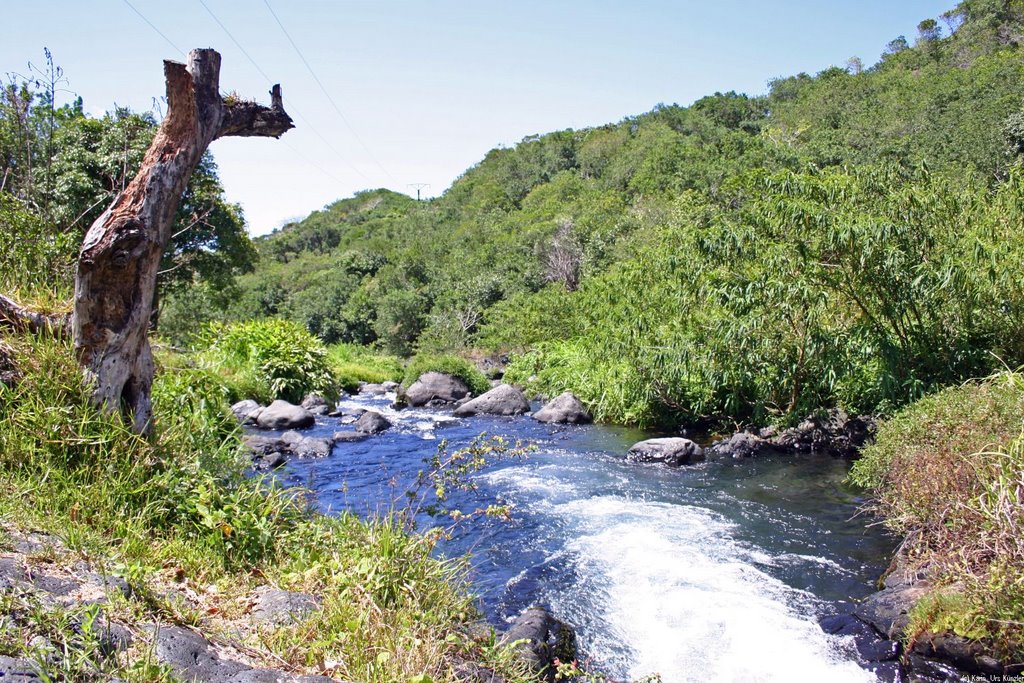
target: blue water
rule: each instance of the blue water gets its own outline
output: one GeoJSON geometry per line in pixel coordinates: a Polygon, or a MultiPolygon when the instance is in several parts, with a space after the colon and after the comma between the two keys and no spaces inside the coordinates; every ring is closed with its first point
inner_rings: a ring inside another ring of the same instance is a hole
{"type": "MultiPolygon", "coordinates": [[[[512,505],[510,522],[480,517],[463,524],[439,549],[448,556],[471,554],[473,585],[487,618],[501,626],[532,604],[543,604],[576,628],[584,656],[617,679],[633,679],[658,672],[666,683],[689,681],[868,681],[874,678],[857,664],[852,641],[825,635],[816,624],[817,617],[842,611],[848,603],[869,594],[892,553],[894,541],[856,515],[860,501],[843,484],[848,462],[819,456],[713,461],[682,469],[625,462],[623,455],[632,443],[652,435],[611,425],[559,426],[541,424],[527,417],[454,419],[447,411],[390,410],[388,398],[356,397],[342,406],[380,410],[397,425],[362,442],[337,444],[328,459],[291,461],[283,476],[314,491],[321,509],[374,513],[402,503],[403,493],[442,439],[456,449],[483,432],[528,441],[537,447],[527,458],[495,463],[475,476],[476,493],[456,495],[450,503],[464,511],[495,504],[512,505]]],[[[320,418],[310,435],[327,435],[346,429],[337,418],[320,418]]],[[[436,523],[421,514],[420,525],[436,523]]]]}

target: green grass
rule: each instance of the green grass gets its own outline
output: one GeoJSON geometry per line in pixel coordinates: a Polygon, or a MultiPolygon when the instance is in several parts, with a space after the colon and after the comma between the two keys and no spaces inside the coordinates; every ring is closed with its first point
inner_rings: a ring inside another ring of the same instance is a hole
{"type": "MultiPolygon", "coordinates": [[[[237,427],[227,414],[224,388],[217,373],[199,368],[179,369],[180,359],[164,356],[153,392],[158,431],[150,441],[134,435],[119,416],[105,416],[91,408],[70,346],[47,338],[7,338],[23,377],[15,386],[0,388],[0,522],[10,528],[38,530],[59,536],[69,556],[52,558],[57,564],[82,559],[126,577],[133,586],[133,596],[106,607],[111,618],[129,623],[160,621],[193,624],[221,633],[242,632],[244,643],[265,666],[283,666],[365,682],[455,681],[452,665],[459,657],[495,666],[511,681],[525,681],[524,674],[492,640],[477,641],[465,635],[467,623],[479,618],[465,581],[466,567],[462,561],[437,559],[432,552],[436,537],[415,534],[399,511],[369,520],[346,514],[329,517],[312,511],[302,490],[283,488],[271,479],[245,477],[237,427]],[[261,583],[309,592],[321,598],[322,609],[305,621],[286,627],[250,629],[244,615],[247,595],[261,583]],[[175,600],[169,586],[195,597],[175,600]]],[[[47,635],[52,642],[69,645],[49,670],[56,680],[165,680],[166,673],[140,652],[96,665],[96,650],[88,638],[66,626],[82,614],[38,611],[25,598],[3,611],[21,615],[15,637],[0,641],[4,655],[35,656],[27,645],[32,635],[47,635]]]]}
{"type": "Polygon", "coordinates": [[[470,362],[458,356],[421,353],[413,357],[406,368],[402,385],[406,388],[412,384],[423,374],[431,371],[447,374],[462,380],[474,394],[479,395],[484,393],[491,388],[488,379],[470,362]]]}
{"type": "Polygon", "coordinates": [[[1024,654],[1024,462],[1024,376],[1007,371],[986,380],[946,389],[912,404],[881,425],[875,444],[867,448],[851,472],[853,482],[873,490],[877,498],[877,508],[890,526],[913,540],[905,546],[910,560],[928,566],[936,573],[937,592],[915,609],[910,636],[925,630],[949,629],[963,636],[988,641],[998,654],[1019,661],[1024,654]]]}
{"type": "Polygon", "coordinates": [[[376,352],[367,347],[353,344],[338,343],[328,347],[328,362],[334,375],[342,389],[353,393],[358,387],[360,382],[379,383],[386,381],[400,382],[404,374],[403,362],[396,356],[376,352]]]}

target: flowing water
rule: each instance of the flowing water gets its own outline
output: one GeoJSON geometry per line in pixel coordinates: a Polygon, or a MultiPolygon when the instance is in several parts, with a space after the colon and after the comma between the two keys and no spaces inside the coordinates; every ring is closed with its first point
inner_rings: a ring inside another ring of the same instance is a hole
{"type": "MultiPolygon", "coordinates": [[[[357,397],[342,407],[379,409],[396,427],[359,443],[338,443],[328,459],[289,462],[285,476],[316,491],[319,506],[365,513],[388,509],[444,439],[457,448],[483,432],[529,441],[538,448],[526,458],[493,464],[474,477],[479,490],[454,504],[465,510],[496,504],[514,505],[512,521],[475,517],[440,548],[447,555],[471,554],[474,586],[486,616],[499,627],[533,604],[543,604],[577,630],[581,650],[598,668],[621,680],[659,673],[666,683],[699,681],[872,681],[874,677],[857,664],[853,642],[824,634],[816,623],[820,616],[848,610],[850,602],[869,594],[893,550],[893,540],[855,516],[859,500],[843,486],[847,462],[820,456],[714,461],[679,469],[625,462],[623,455],[631,444],[653,435],[616,426],[546,426],[527,417],[454,419],[447,412],[390,409],[387,398],[357,397]]],[[[337,419],[321,418],[311,435],[327,435],[344,428],[337,419]]]]}

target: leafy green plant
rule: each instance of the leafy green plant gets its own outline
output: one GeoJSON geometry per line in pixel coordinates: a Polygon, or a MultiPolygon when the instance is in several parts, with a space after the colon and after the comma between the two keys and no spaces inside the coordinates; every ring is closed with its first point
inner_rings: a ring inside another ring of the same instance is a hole
{"type": "MultiPolygon", "coordinates": [[[[297,671],[328,673],[344,679],[386,683],[424,676],[439,683],[455,682],[448,664],[457,656],[491,666],[512,683],[527,683],[528,677],[496,643],[479,643],[466,635],[466,624],[479,618],[466,584],[468,568],[466,561],[438,559],[433,551],[438,536],[411,533],[406,516],[396,511],[365,520],[347,512],[329,517],[311,510],[302,490],[282,488],[277,481],[246,476],[244,459],[239,458],[238,429],[226,418],[225,390],[215,372],[188,366],[182,357],[162,352],[153,396],[160,428],[151,441],[134,434],[118,415],[104,415],[91,407],[71,345],[50,338],[16,337],[8,340],[22,377],[14,386],[0,385],[0,510],[4,529],[24,527],[60,536],[69,550],[68,557],[47,550],[46,561],[57,564],[82,560],[120,573],[132,586],[132,594],[109,605],[114,615],[135,623],[175,622],[206,629],[231,607],[257,586],[268,584],[318,595],[322,606],[305,620],[260,632],[246,651],[277,668],[284,662],[297,671]],[[174,598],[167,582],[180,586],[192,599],[174,598]]],[[[83,680],[170,681],[170,672],[143,646],[113,660],[99,660],[89,631],[74,627],[85,613],[34,613],[20,594],[0,594],[0,654],[26,657],[29,635],[44,634],[57,647],[45,669],[56,679],[83,680]],[[36,615],[30,629],[21,621],[11,630],[11,614],[36,615]]]]}
{"type": "Polygon", "coordinates": [[[32,213],[24,203],[6,193],[0,191],[0,225],[5,226],[0,232],[0,291],[9,292],[21,291],[37,298],[42,296],[56,300],[70,297],[75,262],[78,253],[79,241],[76,234],[53,233],[42,219],[32,213]]]}
{"type": "Polygon", "coordinates": [[[416,480],[406,494],[406,506],[401,515],[413,529],[416,515],[421,511],[433,516],[448,515],[456,523],[468,517],[479,514],[496,517],[508,518],[510,511],[507,506],[491,506],[469,512],[447,507],[450,495],[455,491],[476,491],[477,484],[473,476],[488,465],[507,460],[525,457],[536,448],[518,441],[513,444],[500,435],[488,436],[484,432],[466,446],[455,450],[450,449],[447,440],[442,440],[432,456],[424,459],[425,469],[419,471],[416,480]]]}
{"type": "Polygon", "coordinates": [[[327,351],[319,341],[297,323],[276,319],[264,319],[227,325],[210,324],[204,332],[201,345],[205,347],[201,355],[201,361],[223,376],[234,398],[251,398],[266,402],[278,398],[297,403],[309,392],[321,392],[328,396],[336,392],[336,383],[331,373],[327,351]]]}

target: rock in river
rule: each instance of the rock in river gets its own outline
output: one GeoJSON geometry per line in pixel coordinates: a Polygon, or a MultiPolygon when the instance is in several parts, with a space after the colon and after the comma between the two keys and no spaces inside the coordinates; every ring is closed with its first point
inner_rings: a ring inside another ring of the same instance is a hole
{"type": "Polygon", "coordinates": [[[479,414],[496,415],[518,415],[529,412],[530,406],[522,392],[513,386],[502,384],[463,404],[455,409],[454,415],[458,417],[465,417],[479,414]]]}
{"type": "Polygon", "coordinates": [[[236,403],[231,406],[231,410],[241,424],[255,424],[256,420],[263,409],[255,400],[250,399],[246,399],[236,403]]]}
{"type": "Polygon", "coordinates": [[[405,401],[410,407],[452,405],[470,394],[470,390],[461,380],[446,374],[435,372],[426,372],[405,391],[405,401]]]}
{"type": "Polygon", "coordinates": [[[393,424],[378,412],[369,410],[362,414],[355,423],[355,427],[358,432],[369,434],[374,434],[385,431],[391,427],[393,424]]]}
{"type": "Polygon", "coordinates": [[[500,642],[505,645],[514,644],[517,657],[537,673],[543,673],[543,680],[554,681],[554,661],[571,662],[577,657],[576,633],[572,628],[554,617],[544,607],[534,606],[524,611],[511,625],[507,632],[501,636],[500,642]]]}
{"type": "Polygon", "coordinates": [[[262,429],[272,430],[301,429],[310,427],[315,424],[315,419],[312,413],[301,407],[282,400],[275,400],[261,412],[257,420],[257,426],[262,429]]]}
{"type": "Polygon", "coordinates": [[[738,432],[727,438],[715,443],[710,449],[715,456],[730,457],[738,459],[779,452],[772,442],[752,433],[744,432],[738,432]]]}
{"type": "Polygon", "coordinates": [[[301,406],[315,415],[325,415],[330,411],[330,407],[327,401],[321,396],[317,394],[309,394],[302,401],[301,406]]]}
{"type": "Polygon", "coordinates": [[[694,442],[688,439],[677,437],[648,439],[635,444],[629,449],[626,456],[627,460],[634,462],[662,462],[669,466],[674,467],[704,460],[703,449],[694,442]]]}
{"type": "Polygon", "coordinates": [[[539,421],[549,423],[563,423],[580,424],[592,422],[592,418],[586,408],[572,392],[566,391],[549,402],[534,414],[533,418],[539,421]]]}

